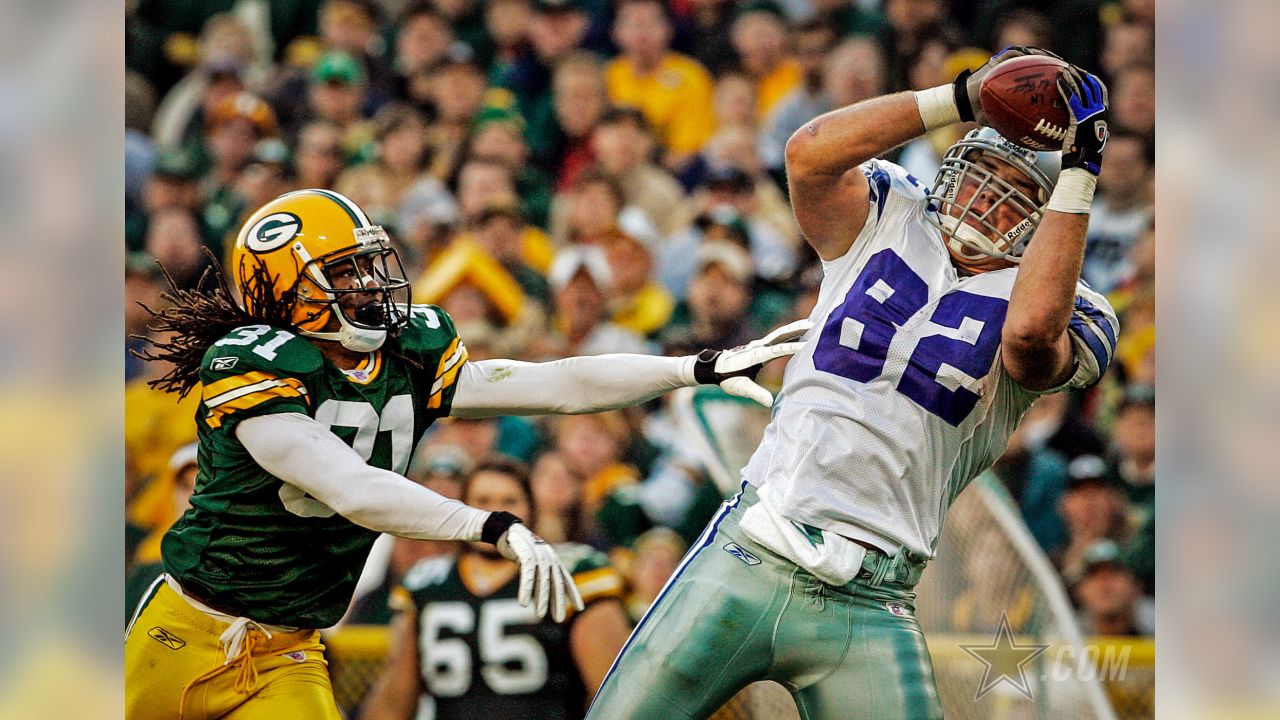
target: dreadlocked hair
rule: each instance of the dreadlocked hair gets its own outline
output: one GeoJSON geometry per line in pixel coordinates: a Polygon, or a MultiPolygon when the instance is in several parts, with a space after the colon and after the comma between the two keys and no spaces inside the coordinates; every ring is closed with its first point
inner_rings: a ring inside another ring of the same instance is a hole
{"type": "Polygon", "coordinates": [[[278,276],[270,276],[264,264],[257,264],[252,270],[246,291],[245,306],[255,308],[251,315],[236,302],[224,271],[213,254],[205,249],[211,265],[204,270],[193,289],[180,289],[169,271],[158,262],[170,288],[160,296],[169,305],[158,311],[142,303],[155,322],[146,329],[169,336],[164,342],[140,335],[130,336],[147,343],[147,347],[129,350],[133,356],[145,361],[168,361],[173,367],[160,378],[148,381],[148,386],[185,397],[200,381],[199,375],[203,357],[209,347],[235,328],[250,324],[266,324],[282,328],[291,328],[292,292],[279,299],[271,291],[278,276]]]}

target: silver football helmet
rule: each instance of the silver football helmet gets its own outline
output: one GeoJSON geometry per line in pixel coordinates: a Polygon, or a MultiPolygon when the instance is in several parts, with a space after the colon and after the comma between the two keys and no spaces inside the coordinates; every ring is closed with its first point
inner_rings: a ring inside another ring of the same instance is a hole
{"type": "Polygon", "coordinates": [[[990,127],[981,127],[970,132],[946,152],[928,198],[932,212],[926,213],[927,219],[942,231],[949,248],[958,256],[967,260],[980,260],[986,257],[1002,258],[1015,263],[1019,262],[1028,242],[1042,217],[1042,209],[1056,183],[1061,163],[1061,152],[1038,152],[1013,144],[990,127]],[[1029,198],[1014,186],[977,163],[979,153],[987,154],[1005,162],[1022,172],[1039,187],[1038,197],[1029,198]],[[1010,228],[1004,231],[992,222],[1003,205],[1013,208],[1021,218],[1010,228]],[[975,200],[989,191],[997,197],[988,209],[981,212],[974,209],[975,200]],[[967,182],[976,183],[976,189],[963,204],[958,201],[959,190],[967,182]],[[982,230],[964,221],[971,218],[982,230]]]}

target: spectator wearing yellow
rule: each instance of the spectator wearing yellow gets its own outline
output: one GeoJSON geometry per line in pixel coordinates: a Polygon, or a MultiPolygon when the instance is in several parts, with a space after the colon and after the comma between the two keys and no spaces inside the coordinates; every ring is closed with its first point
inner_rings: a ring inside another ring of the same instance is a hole
{"type": "Polygon", "coordinates": [[[559,357],[616,353],[654,354],[657,348],[638,334],[611,321],[608,302],[614,287],[613,276],[605,253],[601,248],[592,246],[571,246],[559,251],[548,277],[553,290],[555,316],[552,325],[555,334],[531,346],[531,356],[559,357]]]}
{"type": "Polygon", "coordinates": [[[147,516],[153,530],[139,546],[134,554],[133,561],[140,564],[152,564],[161,560],[160,543],[162,536],[189,505],[189,499],[194,487],[197,465],[198,443],[191,442],[176,449],[168,460],[165,473],[149,486],[143,496],[134,504],[135,516],[147,516]]]}
{"type": "Polygon", "coordinates": [[[624,457],[634,438],[634,431],[623,412],[613,411],[595,414],[566,416],[555,420],[552,431],[555,450],[572,472],[582,479],[581,502],[584,510],[591,519],[595,545],[602,542],[610,548],[610,557],[625,561],[626,550],[639,535],[652,527],[652,523],[644,513],[635,496],[642,478],[637,468],[624,457]]]}
{"type": "Polygon", "coordinates": [[[788,54],[787,29],[781,9],[770,0],[754,0],[741,7],[732,27],[732,42],[739,56],[741,67],[755,83],[757,104],[756,121],[763,120],[785,96],[803,83],[802,66],[788,54]]]}
{"type": "Polygon", "coordinates": [[[671,318],[675,305],[675,299],[653,277],[654,261],[648,248],[642,241],[616,230],[604,246],[614,283],[613,296],[611,300],[613,322],[640,335],[651,337],[663,328],[671,318]]]}
{"type": "MultiPolygon", "coordinates": [[[[456,176],[454,186],[460,212],[463,220],[469,228],[474,226],[486,209],[494,205],[504,203],[518,203],[517,187],[512,168],[508,164],[497,158],[474,157],[463,163],[456,176]]],[[[542,273],[547,272],[554,254],[550,240],[545,232],[530,224],[525,224],[520,232],[522,257],[527,264],[542,273]]],[[[469,230],[460,235],[458,239],[470,237],[469,230]]]]}
{"type": "Polygon", "coordinates": [[[164,392],[148,386],[147,382],[161,375],[167,369],[150,362],[140,376],[125,385],[125,418],[124,427],[126,519],[134,540],[139,540],[156,527],[167,527],[176,516],[169,501],[171,482],[170,459],[178,448],[195,440],[195,431],[189,421],[195,414],[200,401],[199,393],[191,393],[179,400],[164,392]]]}
{"type": "Polygon", "coordinates": [[[148,487],[144,497],[135,506],[135,510],[151,516],[152,530],[128,559],[129,570],[126,579],[126,620],[148,588],[163,570],[161,562],[161,539],[173,523],[189,506],[197,472],[198,443],[192,442],[178,448],[168,460],[166,473],[148,487]]]}
{"type": "Polygon", "coordinates": [[[680,168],[699,150],[715,129],[715,119],[711,101],[713,86],[712,77],[696,60],[670,50],[673,30],[664,5],[660,0],[624,0],[618,7],[613,29],[613,38],[623,52],[608,64],[605,72],[609,97],[614,104],[634,106],[640,109],[652,127],[659,143],[666,151],[666,165],[671,168],[680,168]]]}

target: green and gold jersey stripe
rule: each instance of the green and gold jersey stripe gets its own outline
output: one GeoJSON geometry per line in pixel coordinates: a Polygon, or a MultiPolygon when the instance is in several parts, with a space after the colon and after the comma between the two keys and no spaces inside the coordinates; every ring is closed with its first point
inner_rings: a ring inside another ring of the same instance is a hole
{"type": "Polygon", "coordinates": [[[433,409],[441,406],[444,391],[453,385],[459,372],[466,361],[468,354],[460,339],[455,337],[443,355],[436,372],[436,376],[431,391],[428,407],[433,409]]]}
{"type": "Polygon", "coordinates": [[[604,597],[621,597],[623,590],[623,582],[616,570],[611,567],[606,567],[579,573],[573,576],[574,581],[585,603],[604,597]]]}
{"type": "Polygon", "coordinates": [[[223,419],[228,414],[248,409],[267,401],[278,398],[302,397],[306,402],[307,390],[297,378],[269,378],[260,381],[225,391],[205,401],[205,405],[210,410],[205,420],[211,428],[220,427],[223,419]]]}

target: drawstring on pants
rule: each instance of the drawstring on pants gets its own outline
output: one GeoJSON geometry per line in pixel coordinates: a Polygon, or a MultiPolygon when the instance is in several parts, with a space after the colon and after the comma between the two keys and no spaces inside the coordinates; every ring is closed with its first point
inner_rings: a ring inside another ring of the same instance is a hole
{"type": "Polygon", "coordinates": [[[237,617],[218,638],[225,657],[221,665],[195,678],[184,686],[180,700],[178,719],[182,720],[185,715],[185,705],[188,693],[193,687],[212,678],[233,667],[239,667],[232,688],[237,692],[250,695],[256,688],[258,675],[254,659],[254,652],[261,641],[272,639],[272,633],[260,624],[246,617],[237,617]],[[262,635],[250,631],[256,630],[262,635]]]}

